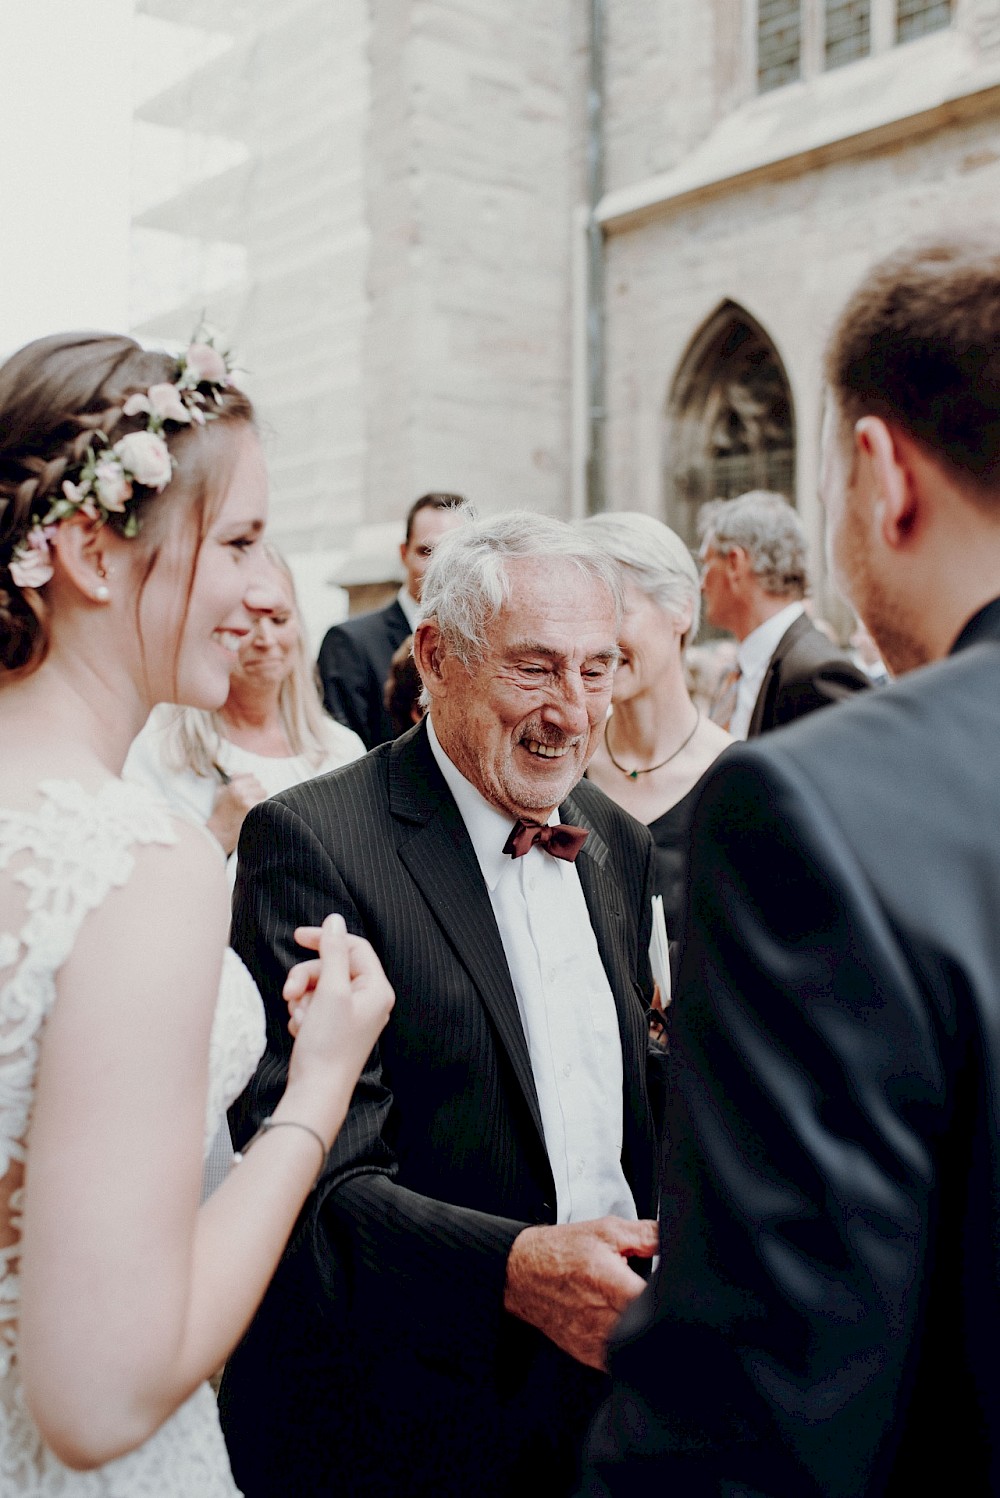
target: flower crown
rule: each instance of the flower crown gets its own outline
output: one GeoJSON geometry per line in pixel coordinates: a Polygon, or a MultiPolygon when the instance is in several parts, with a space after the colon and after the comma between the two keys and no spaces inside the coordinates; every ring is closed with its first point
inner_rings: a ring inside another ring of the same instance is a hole
{"type": "Polygon", "coordinates": [[[77,512],[102,525],[114,514],[125,514],[122,535],[133,538],[140,528],[137,514],[127,508],[134,495],[134,485],[161,492],[171,479],[175,465],[165,438],[165,424],[202,425],[217,415],[209,407],[210,398],[221,405],[221,392],[231,384],[231,365],[228,354],[217,351],[210,341],[193,342],[178,360],[176,381],[157,384],[128,397],[121,408],[123,417],[147,416],[146,429],[129,433],[111,445],[105,432],[97,431],[78,471],[62,481],[60,497],[54,498],[44,516],[35,519],[25,539],[16,546],[8,569],[18,588],[39,588],[49,581],[53,573],[49,541],[55,529],[64,520],[77,512]],[[210,387],[207,396],[200,387],[210,387]]]}

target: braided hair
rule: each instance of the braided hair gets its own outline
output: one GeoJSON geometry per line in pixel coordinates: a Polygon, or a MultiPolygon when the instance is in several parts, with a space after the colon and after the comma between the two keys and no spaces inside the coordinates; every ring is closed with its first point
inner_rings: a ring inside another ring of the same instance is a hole
{"type": "MultiPolygon", "coordinates": [[[[60,492],[64,478],[79,469],[98,431],[109,440],[145,428],[144,418],[123,414],[128,396],[176,378],[177,362],[170,354],[145,350],[130,337],[98,333],[55,334],[27,345],[0,366],[0,680],[32,672],[46,657],[49,636],[47,603],[38,589],[18,587],[10,573],[14,552],[60,492]]],[[[138,487],[129,513],[143,530],[144,546],[156,539],[155,513],[170,504],[163,499],[181,486],[173,479],[164,492],[138,487]],[[155,523],[146,527],[147,510],[155,523]]],[[[231,385],[221,395],[213,414],[221,421],[253,421],[252,406],[244,393],[231,385]]],[[[168,442],[175,457],[198,440],[204,428],[172,430],[168,442]]],[[[110,514],[105,522],[122,534],[126,515],[110,514]]]]}

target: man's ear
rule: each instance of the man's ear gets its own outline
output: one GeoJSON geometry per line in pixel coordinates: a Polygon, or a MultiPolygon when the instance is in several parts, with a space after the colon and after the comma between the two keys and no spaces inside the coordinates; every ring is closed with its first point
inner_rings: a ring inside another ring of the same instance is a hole
{"type": "Polygon", "coordinates": [[[445,652],[444,643],[436,621],[429,619],[420,622],[414,632],[413,645],[413,657],[424,686],[431,696],[442,696],[446,694],[447,686],[442,669],[445,652]]]}
{"type": "Polygon", "coordinates": [[[405,568],[408,549],[408,542],[405,540],[400,543],[399,550],[400,558],[405,568]]]}
{"type": "Polygon", "coordinates": [[[77,515],[66,519],[55,528],[50,540],[50,547],[58,562],[59,571],[83,596],[96,603],[106,603],[109,598],[109,578],[111,571],[108,554],[112,550],[111,539],[105,529],[83,516],[77,515]]]}
{"type": "Polygon", "coordinates": [[[854,428],[856,479],[870,494],[873,514],[885,544],[895,550],[908,544],[914,533],[920,514],[919,498],[908,441],[879,417],[865,416],[858,420],[854,428]]]}
{"type": "Polygon", "coordinates": [[[724,556],[726,574],[733,583],[740,583],[750,570],[750,559],[746,549],[740,546],[733,546],[724,556]]]}

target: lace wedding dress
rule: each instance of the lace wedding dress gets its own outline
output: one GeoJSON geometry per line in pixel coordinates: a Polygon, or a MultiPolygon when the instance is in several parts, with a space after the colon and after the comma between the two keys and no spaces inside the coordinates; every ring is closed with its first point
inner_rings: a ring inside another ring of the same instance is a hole
{"type": "MultiPolygon", "coordinates": [[[[131,875],[135,845],[176,842],[172,818],[164,805],[146,788],[113,780],[94,795],[72,782],[42,781],[38,805],[29,811],[0,810],[0,883],[22,908],[19,930],[0,929],[0,1493],[5,1498],[233,1498],[236,1493],[210,1387],[204,1385],[140,1448],[94,1471],[68,1470],[44,1445],[25,1406],[18,1361],[19,1245],[23,1179],[41,1032],[55,997],[55,975],[70,953],[85,916],[131,875]]],[[[226,951],[210,1043],[210,1082],[205,1131],[206,1151],[228,1106],[248,1080],[265,1044],[261,1001],[250,976],[232,951],[226,951]]]]}

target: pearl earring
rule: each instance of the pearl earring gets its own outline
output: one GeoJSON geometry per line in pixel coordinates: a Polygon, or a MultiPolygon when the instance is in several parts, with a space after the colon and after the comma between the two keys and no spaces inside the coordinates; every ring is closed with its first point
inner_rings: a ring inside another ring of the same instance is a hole
{"type": "Polygon", "coordinates": [[[104,584],[99,584],[95,590],[95,600],[100,603],[106,603],[110,601],[110,589],[104,584]]]}

